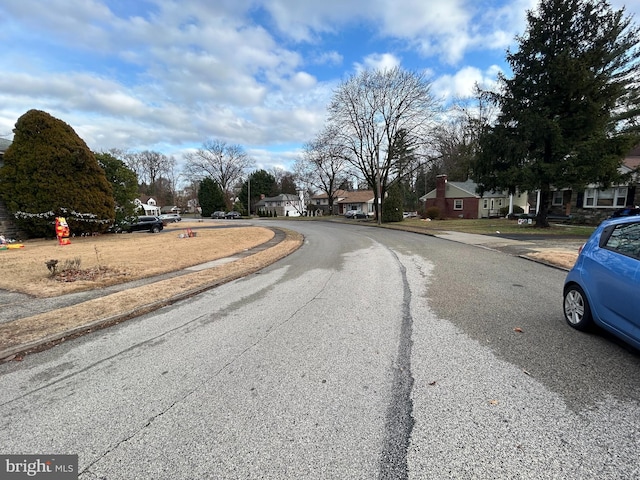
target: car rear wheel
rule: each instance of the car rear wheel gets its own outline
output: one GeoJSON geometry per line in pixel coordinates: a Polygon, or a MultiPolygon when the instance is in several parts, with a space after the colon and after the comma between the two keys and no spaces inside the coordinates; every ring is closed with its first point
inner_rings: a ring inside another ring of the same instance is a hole
{"type": "Polygon", "coordinates": [[[152,230],[152,233],[158,233],[160,232],[160,228],[158,226],[154,226],[152,230]]]}
{"type": "Polygon", "coordinates": [[[563,301],[565,319],[570,326],[578,330],[585,331],[592,325],[592,317],[589,304],[585,294],[581,287],[577,285],[569,285],[565,291],[564,296],[564,303],[563,301]]]}

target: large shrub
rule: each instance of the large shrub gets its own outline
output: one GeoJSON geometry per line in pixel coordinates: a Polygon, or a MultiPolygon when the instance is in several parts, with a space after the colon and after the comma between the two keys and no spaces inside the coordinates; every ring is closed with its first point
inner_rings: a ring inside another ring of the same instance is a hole
{"type": "MultiPolygon", "coordinates": [[[[517,205],[513,205],[513,212],[511,212],[515,215],[524,213],[524,209],[521,207],[517,205]]],[[[505,206],[505,207],[500,208],[500,214],[502,217],[506,217],[509,213],[509,206],[505,206]]]]}
{"type": "Polygon", "coordinates": [[[425,213],[425,217],[432,220],[439,219],[441,214],[440,209],[436,206],[431,206],[426,209],[425,213]]]}
{"type": "Polygon", "coordinates": [[[112,188],[93,154],[84,142],[69,125],[43,111],[31,110],[20,117],[15,125],[13,142],[4,155],[4,165],[0,170],[0,196],[4,201],[10,213],[14,215],[18,227],[31,237],[49,237],[54,235],[54,223],[57,216],[65,217],[73,234],[105,231],[113,221],[115,216],[112,188]]]}
{"type": "Polygon", "coordinates": [[[105,172],[106,177],[113,189],[113,196],[115,204],[115,224],[120,225],[124,223],[126,219],[135,216],[138,212],[138,207],[135,202],[138,195],[138,179],[136,173],[133,171],[121,160],[108,153],[95,153],[96,160],[101,167],[105,172]]]}
{"type": "Polygon", "coordinates": [[[226,210],[223,192],[219,184],[209,177],[206,177],[200,183],[200,187],[198,191],[198,199],[202,212],[202,217],[209,218],[213,212],[218,211],[226,210]]]}
{"type": "Polygon", "coordinates": [[[399,222],[403,220],[403,206],[404,204],[401,190],[398,185],[395,183],[389,187],[387,197],[383,200],[382,215],[382,222],[399,222]]]}

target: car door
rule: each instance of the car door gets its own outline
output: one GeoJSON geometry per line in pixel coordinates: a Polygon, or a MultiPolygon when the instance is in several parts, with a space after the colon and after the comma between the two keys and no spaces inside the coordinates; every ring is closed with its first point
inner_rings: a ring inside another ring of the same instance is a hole
{"type": "Polygon", "coordinates": [[[616,225],[609,236],[605,238],[594,254],[590,266],[592,270],[591,278],[594,284],[595,300],[593,307],[599,319],[622,333],[636,337],[640,337],[640,221],[636,222],[616,225]]]}

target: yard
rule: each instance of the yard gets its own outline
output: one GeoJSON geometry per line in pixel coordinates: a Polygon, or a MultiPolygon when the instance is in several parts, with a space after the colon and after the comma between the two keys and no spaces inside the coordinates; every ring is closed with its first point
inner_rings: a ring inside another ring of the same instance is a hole
{"type": "Polygon", "coordinates": [[[38,297],[49,297],[108,286],[177,270],[229,256],[268,241],[275,234],[269,229],[258,227],[227,228],[215,227],[210,224],[184,221],[167,225],[162,233],[155,234],[144,232],[125,234],[109,234],[91,237],[72,237],[70,245],[60,246],[55,239],[45,240],[40,239],[23,242],[24,248],[0,251],[0,263],[2,270],[0,277],[0,289],[25,293],[38,297]],[[196,232],[196,236],[183,238],[189,226],[196,232]],[[206,226],[212,228],[196,228],[206,226]]]}

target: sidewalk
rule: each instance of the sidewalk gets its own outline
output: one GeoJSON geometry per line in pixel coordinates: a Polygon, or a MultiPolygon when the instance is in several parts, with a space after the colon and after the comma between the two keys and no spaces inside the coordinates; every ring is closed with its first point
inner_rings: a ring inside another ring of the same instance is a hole
{"type": "Polygon", "coordinates": [[[556,268],[568,271],[574,265],[579,249],[587,239],[581,238],[566,238],[554,236],[550,237],[531,236],[518,238],[510,238],[497,232],[493,235],[484,235],[472,234],[450,231],[431,234],[435,237],[488,249],[498,251],[556,268]]]}

